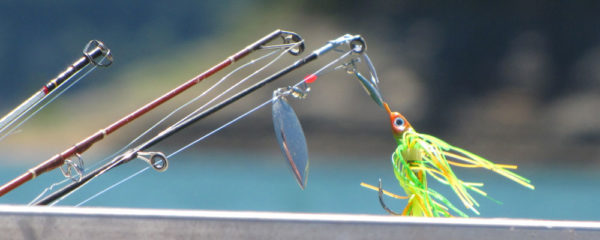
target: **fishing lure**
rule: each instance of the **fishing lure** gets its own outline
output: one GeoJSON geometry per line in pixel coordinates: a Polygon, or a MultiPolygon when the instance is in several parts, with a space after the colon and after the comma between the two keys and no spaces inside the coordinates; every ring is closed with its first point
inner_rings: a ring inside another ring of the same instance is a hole
{"type": "MultiPolygon", "coordinates": [[[[487,198],[487,193],[480,189],[484,183],[476,182],[467,182],[460,179],[453,171],[453,167],[472,168],[483,168],[501,175],[527,188],[534,189],[529,180],[511,171],[518,167],[514,165],[497,164],[461,148],[453,146],[442,140],[433,136],[417,132],[403,115],[397,112],[392,112],[386,102],[382,103],[390,118],[393,135],[398,145],[391,158],[395,176],[407,195],[408,201],[407,205],[400,215],[410,216],[445,217],[452,216],[449,209],[461,216],[466,217],[468,216],[456,207],[446,198],[441,194],[429,187],[428,182],[428,176],[445,185],[449,186],[458,197],[464,206],[468,209],[479,215],[477,208],[479,204],[471,194],[472,191],[487,198]]],[[[387,208],[381,199],[383,188],[361,183],[362,186],[376,190],[380,192],[380,200],[385,209],[392,214],[397,214],[387,208]]]]}
{"type": "Polygon", "coordinates": [[[385,210],[392,214],[399,215],[437,217],[443,216],[447,217],[451,216],[449,209],[461,216],[466,217],[468,216],[452,204],[446,197],[429,187],[428,182],[428,176],[451,188],[466,208],[479,215],[476,208],[480,205],[469,192],[474,192],[487,197],[487,193],[481,190],[483,183],[475,182],[466,182],[458,178],[451,167],[474,168],[481,168],[488,169],[528,188],[534,189],[529,180],[510,171],[518,167],[514,165],[497,164],[463,149],[451,145],[442,140],[430,135],[419,133],[415,130],[404,116],[397,112],[392,112],[380,93],[377,85],[379,81],[371,60],[366,55],[364,59],[369,69],[371,74],[369,79],[356,71],[355,62],[351,62],[346,68],[350,74],[354,74],[362,85],[364,89],[376,104],[386,110],[390,118],[393,135],[398,145],[391,157],[395,175],[400,185],[408,196],[400,196],[384,190],[381,186],[377,187],[364,183],[361,186],[378,191],[380,203],[385,210]],[[383,194],[398,199],[408,199],[408,203],[402,213],[398,214],[388,208],[383,201],[383,194]]]}

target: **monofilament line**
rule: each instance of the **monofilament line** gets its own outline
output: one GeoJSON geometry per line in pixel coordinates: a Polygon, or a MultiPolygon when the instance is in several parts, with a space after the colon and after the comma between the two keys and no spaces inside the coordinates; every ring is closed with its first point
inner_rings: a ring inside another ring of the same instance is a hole
{"type": "MultiPolygon", "coordinates": [[[[167,158],[172,157],[184,150],[212,135],[215,133],[232,124],[252,113],[265,106],[273,101],[273,99],[271,99],[261,104],[249,111],[241,115],[212,131],[199,138],[183,147],[168,155],[167,158]]],[[[151,168],[148,166],[143,169],[110,186],[103,190],[86,199],[82,202],[75,206],[79,206],[99,196],[105,192],[119,185],[140,174],[151,168]]],[[[61,198],[50,205],[56,204],[64,198],[61,198]]]]}
{"type": "Polygon", "coordinates": [[[22,115],[17,118],[12,122],[6,125],[4,128],[0,129],[0,133],[3,132],[13,124],[14,122],[19,121],[18,124],[8,130],[5,134],[0,137],[0,141],[12,134],[18,128],[41,110],[45,108],[49,104],[51,103],[74,85],[84,78],[95,69],[98,67],[94,65],[87,71],[79,77],[74,81],[70,83],[60,91],[53,95],[54,91],[49,94],[45,96],[38,102],[31,106],[27,111],[34,108],[48,97],[53,96],[49,100],[40,107],[33,112],[29,114],[23,120],[19,120],[22,116],[22,115]]]}
{"type": "Polygon", "coordinates": [[[95,194],[81,202],[74,206],[78,207],[88,202],[89,201],[94,199],[104,193],[121,184],[133,178],[151,168],[152,167],[148,166],[127,177],[114,184],[99,192],[95,194]]]}
{"type": "MultiPolygon", "coordinates": [[[[86,173],[90,169],[96,168],[98,165],[106,163],[128,148],[157,127],[177,112],[200,99],[231,76],[234,74],[247,67],[255,64],[279,52],[282,52],[278,56],[264,67],[256,71],[253,75],[256,74],[272,64],[283,56],[288,51],[281,51],[284,50],[280,48],[271,51],[264,55],[250,61],[238,67],[223,77],[209,88],[197,96],[172,111],[141,134],[132,140],[126,145],[102,160],[96,162],[85,169],[86,173]]],[[[30,204],[35,202],[45,195],[49,190],[70,180],[71,179],[66,178],[56,183],[54,183],[49,187],[45,188],[30,204]]],[[[208,105],[206,104],[200,107],[200,110],[208,105]]],[[[225,91],[229,91],[236,86],[233,86],[225,91]]],[[[245,81],[250,77],[248,77],[240,81],[245,81]]],[[[296,46],[300,43],[297,43],[292,46],[296,46]]]]}
{"type": "MultiPolygon", "coordinates": [[[[270,52],[239,67],[234,70],[222,78],[206,90],[199,95],[172,111],[164,117],[131,141],[123,147],[115,152],[111,155],[98,162],[93,165],[94,169],[98,165],[106,162],[112,159],[138,141],[144,136],[153,130],[173,115],[184,108],[197,101],[223,82],[235,73],[270,56],[280,51],[279,50],[275,50],[270,52]]],[[[278,59],[282,56],[280,55],[275,59],[278,59]]]]}
{"type": "MultiPolygon", "coordinates": [[[[241,84],[247,81],[247,80],[261,72],[268,67],[281,58],[287,51],[284,51],[278,56],[267,64],[251,74],[229,88],[197,109],[183,118],[181,120],[174,124],[170,127],[168,128],[172,128],[187,120],[206,108],[209,104],[215,101],[223,96],[227,93],[241,84]]],[[[299,41],[301,42],[296,43],[294,47],[299,45],[303,43],[303,41],[299,41]]]]}
{"type": "MultiPolygon", "coordinates": [[[[231,125],[263,107],[273,102],[275,99],[274,97],[269,100],[240,115],[232,120],[224,124],[210,132],[195,140],[191,142],[179,149],[168,155],[167,158],[170,158],[176,155],[192,146],[197,143],[202,141],[208,137],[231,125]]],[[[145,167],[145,168],[123,179],[101,191],[86,199],[82,202],[75,206],[80,206],[108,191],[138,175],[144,172],[151,167],[145,167]]],[[[313,73],[313,74],[318,75],[331,66],[350,55],[352,51],[343,54],[339,57],[335,59],[313,73]]],[[[292,86],[296,87],[305,82],[307,80],[305,78],[292,86]]],[[[52,204],[53,205],[65,198],[63,197],[52,204]]]]}

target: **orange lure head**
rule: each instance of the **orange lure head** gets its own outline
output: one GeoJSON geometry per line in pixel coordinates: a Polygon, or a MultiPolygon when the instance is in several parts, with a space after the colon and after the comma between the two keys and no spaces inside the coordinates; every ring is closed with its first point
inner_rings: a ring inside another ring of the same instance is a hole
{"type": "Polygon", "coordinates": [[[412,127],[409,122],[408,122],[404,116],[397,112],[392,112],[389,107],[387,103],[384,103],[384,106],[390,117],[391,125],[393,133],[395,138],[397,138],[401,137],[403,133],[411,129],[412,129],[412,127]]]}

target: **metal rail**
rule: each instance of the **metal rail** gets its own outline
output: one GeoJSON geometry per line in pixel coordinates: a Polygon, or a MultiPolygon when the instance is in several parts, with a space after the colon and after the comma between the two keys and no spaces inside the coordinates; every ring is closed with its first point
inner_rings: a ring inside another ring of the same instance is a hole
{"type": "Polygon", "coordinates": [[[329,214],[258,212],[213,211],[94,208],[5,206],[0,206],[0,238],[5,239],[172,239],[353,239],[432,239],[436,240],[469,239],[600,239],[600,222],[535,220],[521,219],[441,218],[423,218],[374,215],[329,214]]]}

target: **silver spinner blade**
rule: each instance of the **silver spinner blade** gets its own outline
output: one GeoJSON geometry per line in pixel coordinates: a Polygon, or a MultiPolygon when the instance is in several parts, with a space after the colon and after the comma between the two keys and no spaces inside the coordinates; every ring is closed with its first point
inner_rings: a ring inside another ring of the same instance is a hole
{"type": "Polygon", "coordinates": [[[362,55],[369,69],[370,80],[368,79],[357,71],[355,71],[355,74],[359,80],[364,89],[367,93],[380,107],[384,108],[383,103],[384,101],[380,93],[378,86],[379,80],[377,76],[377,73],[374,67],[372,62],[366,53],[363,53],[362,55]]]}
{"type": "Polygon", "coordinates": [[[359,80],[364,89],[374,102],[382,108],[384,108],[383,103],[384,101],[380,93],[376,84],[371,80],[371,81],[366,79],[363,75],[358,72],[355,73],[355,74],[359,80]]]}
{"type": "Polygon", "coordinates": [[[301,188],[304,189],[307,179],[309,163],[306,140],[300,123],[294,111],[287,102],[284,96],[278,94],[278,90],[274,92],[275,99],[272,106],[272,112],[275,134],[282,152],[288,163],[301,188]]]}

